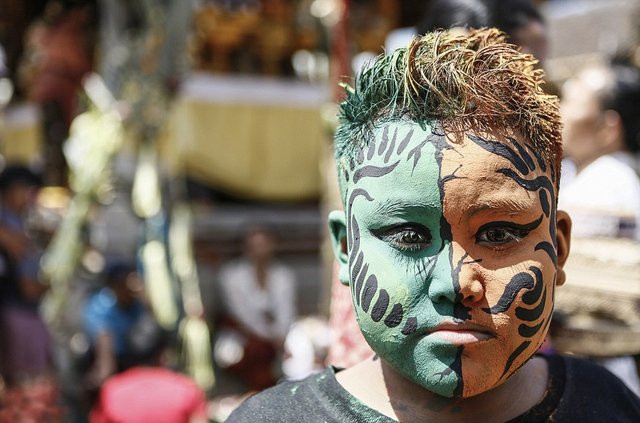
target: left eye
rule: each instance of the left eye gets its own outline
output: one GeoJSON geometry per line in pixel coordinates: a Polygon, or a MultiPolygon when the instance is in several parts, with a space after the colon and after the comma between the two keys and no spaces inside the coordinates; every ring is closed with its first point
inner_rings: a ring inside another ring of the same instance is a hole
{"type": "Polygon", "coordinates": [[[401,251],[412,252],[417,252],[425,249],[431,245],[431,241],[432,239],[430,231],[422,225],[412,224],[414,225],[403,225],[377,231],[373,232],[377,237],[390,244],[401,251]]]}
{"type": "Polygon", "coordinates": [[[478,244],[490,246],[500,246],[502,247],[510,245],[521,240],[528,235],[529,232],[516,227],[501,226],[503,227],[495,227],[481,228],[476,235],[476,241],[478,244]]]}
{"type": "Polygon", "coordinates": [[[475,236],[477,244],[500,249],[498,248],[506,247],[525,238],[529,233],[537,228],[542,222],[543,216],[540,216],[539,218],[529,223],[523,224],[518,224],[513,222],[503,221],[494,221],[481,226],[475,236]]]}

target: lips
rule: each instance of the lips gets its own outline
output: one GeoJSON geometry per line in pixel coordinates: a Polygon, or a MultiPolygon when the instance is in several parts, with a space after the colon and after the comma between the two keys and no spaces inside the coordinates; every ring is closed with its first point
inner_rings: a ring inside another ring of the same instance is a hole
{"type": "Polygon", "coordinates": [[[489,340],[496,337],[495,333],[489,328],[485,326],[467,322],[459,323],[453,321],[448,320],[441,322],[441,323],[427,333],[427,337],[436,338],[455,345],[466,345],[489,340]]]}

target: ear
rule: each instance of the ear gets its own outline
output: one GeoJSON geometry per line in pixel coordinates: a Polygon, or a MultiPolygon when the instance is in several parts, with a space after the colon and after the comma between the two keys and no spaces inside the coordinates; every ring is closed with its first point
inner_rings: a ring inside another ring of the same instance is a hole
{"type": "Polygon", "coordinates": [[[619,113],[613,110],[605,110],[602,115],[603,119],[603,124],[600,130],[600,137],[602,149],[605,153],[617,151],[625,149],[624,140],[624,130],[621,117],[620,117],[619,113]]]}
{"type": "Polygon", "coordinates": [[[564,284],[566,280],[566,275],[563,268],[569,255],[571,236],[571,220],[568,214],[562,210],[558,210],[557,213],[556,234],[557,246],[557,261],[558,265],[557,274],[556,285],[560,286],[564,284]]]}
{"type": "Polygon", "coordinates": [[[342,284],[348,285],[349,283],[348,256],[347,235],[344,211],[334,210],[329,215],[329,227],[332,240],[333,249],[335,257],[339,266],[339,279],[342,284]]]}

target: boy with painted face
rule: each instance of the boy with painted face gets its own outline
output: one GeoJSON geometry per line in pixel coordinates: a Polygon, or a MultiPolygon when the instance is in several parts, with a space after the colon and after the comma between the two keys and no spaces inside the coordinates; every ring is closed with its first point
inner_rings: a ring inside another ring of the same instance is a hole
{"type": "Polygon", "coordinates": [[[333,368],[301,382],[279,385],[249,399],[227,421],[300,421],[371,422],[640,421],[640,402],[622,383],[604,369],[574,359],[535,355],[545,338],[551,318],[555,287],[565,282],[562,268],[569,251],[570,219],[556,207],[561,155],[559,118],[556,97],[545,95],[540,87],[542,72],[534,69],[535,60],[503,42],[504,38],[497,30],[481,30],[462,37],[445,32],[430,33],[374,63],[359,76],[355,89],[348,88],[336,137],[336,156],[344,211],[333,212],[329,219],[342,282],[349,286],[359,326],[377,356],[341,372],[333,368]]]}

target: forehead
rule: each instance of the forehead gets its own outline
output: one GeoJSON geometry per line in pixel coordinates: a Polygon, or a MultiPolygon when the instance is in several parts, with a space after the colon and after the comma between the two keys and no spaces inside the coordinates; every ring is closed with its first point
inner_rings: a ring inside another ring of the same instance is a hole
{"type": "Polygon", "coordinates": [[[439,188],[454,181],[457,186],[470,194],[476,191],[487,192],[518,188],[518,184],[512,177],[508,177],[501,169],[514,168],[523,176],[536,167],[543,169],[546,174],[546,167],[539,156],[529,149],[518,135],[508,130],[501,132],[468,132],[455,137],[444,135],[439,127],[427,126],[423,128],[416,123],[403,121],[388,123],[375,129],[370,144],[360,151],[356,160],[351,164],[352,176],[349,182],[351,187],[366,186],[368,190],[385,191],[391,196],[405,195],[409,192],[419,192],[425,195],[428,189],[439,188]]]}
{"type": "Polygon", "coordinates": [[[366,202],[358,201],[355,202],[378,208],[393,204],[414,204],[425,201],[438,207],[441,202],[440,195],[435,189],[441,176],[438,156],[443,137],[435,134],[430,126],[422,127],[417,124],[403,121],[384,124],[374,129],[369,143],[357,152],[342,177],[347,189],[343,191],[346,206],[352,205],[352,199],[366,192],[366,202]]]}
{"type": "Polygon", "coordinates": [[[553,169],[515,134],[509,131],[500,132],[468,132],[454,138],[443,134],[440,128],[427,127],[423,129],[416,123],[393,122],[376,129],[371,143],[362,150],[354,162],[350,172],[346,172],[347,188],[344,193],[344,203],[348,210],[356,211],[362,220],[382,225],[388,220],[401,219],[423,219],[444,216],[453,224],[457,225],[469,219],[484,216],[529,216],[540,211],[540,206],[547,214],[554,206],[557,197],[553,169]]]}
{"type": "MultiPolygon", "coordinates": [[[[538,208],[539,200],[538,188],[542,186],[553,189],[550,171],[541,158],[535,155],[517,135],[494,132],[466,133],[463,142],[449,144],[449,148],[444,151],[441,163],[441,178],[445,193],[446,213],[477,212],[487,211],[502,212],[509,214],[527,213],[538,208]]],[[[545,195],[545,202],[553,200],[545,195]]]]}

